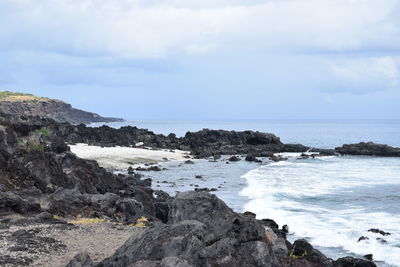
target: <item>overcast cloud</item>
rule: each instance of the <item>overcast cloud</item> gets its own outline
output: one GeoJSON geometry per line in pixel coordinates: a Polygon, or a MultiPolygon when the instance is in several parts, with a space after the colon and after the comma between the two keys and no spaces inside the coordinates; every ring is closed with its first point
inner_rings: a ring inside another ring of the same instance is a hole
{"type": "Polygon", "coordinates": [[[107,115],[122,116],[133,119],[213,119],[326,118],[400,118],[400,0],[232,0],[195,1],[187,0],[67,0],[63,1],[41,0],[1,0],[0,6],[0,89],[22,91],[63,99],[81,108],[90,109],[107,115]]]}

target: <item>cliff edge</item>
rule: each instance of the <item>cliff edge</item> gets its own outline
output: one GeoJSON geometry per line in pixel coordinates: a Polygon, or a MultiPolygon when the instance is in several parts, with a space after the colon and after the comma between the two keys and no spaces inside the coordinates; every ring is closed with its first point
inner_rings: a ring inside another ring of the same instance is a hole
{"type": "Polygon", "coordinates": [[[62,101],[53,99],[35,96],[34,95],[5,91],[0,93],[0,112],[15,115],[36,116],[53,119],[59,122],[68,122],[74,124],[78,124],[82,123],[86,124],[94,122],[111,122],[122,121],[124,119],[103,117],[97,114],[73,108],[71,105],[62,101]]]}

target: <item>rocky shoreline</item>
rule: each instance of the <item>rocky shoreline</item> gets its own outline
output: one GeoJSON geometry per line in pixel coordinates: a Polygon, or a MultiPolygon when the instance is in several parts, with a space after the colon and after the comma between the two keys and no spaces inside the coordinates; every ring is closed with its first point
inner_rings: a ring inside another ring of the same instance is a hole
{"type": "MultiPolygon", "coordinates": [[[[284,144],[275,135],[249,131],[236,132],[205,130],[182,137],[157,135],[147,130],[130,127],[114,129],[108,127],[90,128],[83,125],[72,125],[38,117],[18,116],[0,113],[0,239],[7,242],[29,239],[28,244],[18,244],[3,247],[0,256],[0,264],[7,266],[34,265],[44,254],[51,258],[54,253],[67,249],[65,242],[41,235],[39,229],[45,226],[53,230],[61,228],[65,231],[73,231],[76,218],[93,220],[99,224],[110,222],[117,227],[121,225],[141,229],[111,255],[102,254],[106,259],[81,252],[67,266],[376,266],[372,261],[364,259],[345,258],[334,261],[326,257],[304,240],[299,240],[292,244],[286,240],[286,227],[280,228],[271,219],[257,220],[252,213],[238,214],[233,211],[222,201],[207,192],[185,192],[173,197],[164,192],[151,189],[151,180],[141,178],[133,172],[129,175],[115,175],[100,167],[97,162],[82,159],[71,153],[67,143],[84,143],[105,146],[128,146],[141,147],[145,146],[169,149],[187,149],[196,157],[217,157],[222,154],[248,154],[247,160],[252,161],[261,156],[276,157],[273,152],[301,152],[310,151],[308,146],[284,144]],[[34,245],[42,242],[52,244],[46,249],[41,250],[34,245]],[[14,227],[21,227],[17,232],[14,227]]],[[[362,153],[353,147],[349,150],[345,147],[334,150],[318,150],[323,155],[362,153]]],[[[368,151],[374,151],[375,145],[368,144],[368,151]]],[[[108,240],[97,240],[104,243],[108,240]]]]}

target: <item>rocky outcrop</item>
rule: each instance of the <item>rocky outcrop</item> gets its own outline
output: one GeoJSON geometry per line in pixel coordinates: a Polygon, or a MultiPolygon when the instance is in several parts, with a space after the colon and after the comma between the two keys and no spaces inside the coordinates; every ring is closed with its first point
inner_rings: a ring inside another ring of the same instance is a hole
{"type": "Polygon", "coordinates": [[[177,138],[175,134],[163,135],[154,133],[145,129],[128,126],[117,129],[105,126],[95,128],[87,127],[83,124],[75,126],[65,124],[61,127],[58,127],[59,135],[63,136],[67,142],[74,143],[85,143],[93,145],[106,146],[136,146],[138,143],[141,146],[166,149],[177,149],[189,151],[196,157],[201,158],[223,155],[251,154],[257,157],[269,157],[274,152],[306,152],[309,148],[305,146],[296,144],[283,144],[278,137],[272,134],[249,131],[240,132],[219,130],[212,130],[206,129],[196,132],[189,132],[183,137],[177,138]]]}
{"type": "Polygon", "coordinates": [[[12,100],[9,101],[0,99],[0,112],[8,114],[18,115],[33,116],[39,116],[43,118],[49,118],[53,119],[58,122],[68,122],[73,124],[99,122],[108,122],[123,121],[122,119],[112,118],[103,117],[97,114],[76,109],[71,106],[71,105],[61,101],[43,98],[35,98],[31,100],[24,100],[20,101],[12,100]]]}
{"type": "Polygon", "coordinates": [[[133,266],[137,267],[152,266],[233,266],[316,266],[376,266],[372,262],[360,259],[348,258],[333,261],[314,248],[305,240],[298,240],[292,245],[286,239],[275,234],[269,227],[265,227],[252,216],[238,214],[234,212],[215,196],[207,193],[186,192],[179,194],[170,201],[167,224],[159,224],[131,238],[110,257],[98,263],[91,261],[87,254],[78,254],[68,266],[95,267],[118,267],[133,266]],[[356,263],[362,265],[346,265],[349,263],[356,263]]]}
{"type": "Polygon", "coordinates": [[[0,214],[17,213],[27,215],[33,215],[45,211],[61,216],[104,217],[126,223],[133,223],[138,217],[145,216],[150,219],[156,219],[155,199],[149,183],[133,176],[115,175],[100,167],[97,162],[81,159],[69,151],[68,147],[58,133],[61,129],[55,121],[34,117],[14,116],[2,114],[0,118],[0,214]]]}
{"type": "Polygon", "coordinates": [[[189,151],[197,158],[202,158],[214,156],[225,155],[252,154],[255,157],[271,157],[276,152],[306,152],[309,148],[305,146],[296,144],[283,144],[278,137],[272,134],[249,131],[240,132],[219,130],[210,130],[206,129],[196,132],[189,132],[183,137],[176,137],[175,134],[163,135],[154,133],[146,129],[128,126],[117,129],[106,126],[96,127],[87,127],[83,124],[73,125],[66,123],[58,123],[52,120],[40,118],[29,118],[30,123],[13,122],[13,128],[18,127],[25,131],[38,130],[44,128],[54,136],[56,136],[69,143],[85,143],[91,145],[95,145],[108,147],[115,146],[125,146],[129,147],[133,146],[148,147],[166,149],[177,149],[189,151]]]}
{"type": "Polygon", "coordinates": [[[394,157],[400,157],[400,148],[393,147],[386,145],[382,144],[378,144],[371,142],[360,142],[362,143],[352,144],[346,144],[341,147],[334,148],[336,152],[342,155],[359,155],[371,156],[394,157]]]}

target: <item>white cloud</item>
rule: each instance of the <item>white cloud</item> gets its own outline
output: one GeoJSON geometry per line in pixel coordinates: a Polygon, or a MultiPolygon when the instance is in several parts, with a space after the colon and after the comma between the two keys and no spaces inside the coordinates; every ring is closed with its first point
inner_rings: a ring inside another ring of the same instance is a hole
{"type": "Polygon", "coordinates": [[[337,91],[343,91],[353,93],[366,93],[385,90],[400,87],[400,57],[393,57],[386,56],[382,57],[375,57],[338,60],[327,62],[333,75],[333,80],[336,86],[333,89],[337,91]]]}
{"type": "Polygon", "coordinates": [[[0,4],[0,49],[23,49],[65,51],[76,53],[91,53],[108,54],[124,57],[163,57],[176,53],[203,53],[212,50],[229,47],[245,49],[261,49],[265,51],[277,51],[312,50],[335,51],[370,49],[400,48],[400,22],[396,15],[400,10],[398,0],[293,0],[246,1],[210,0],[205,1],[175,0],[67,0],[63,1],[41,0],[2,0],[0,4]]]}

